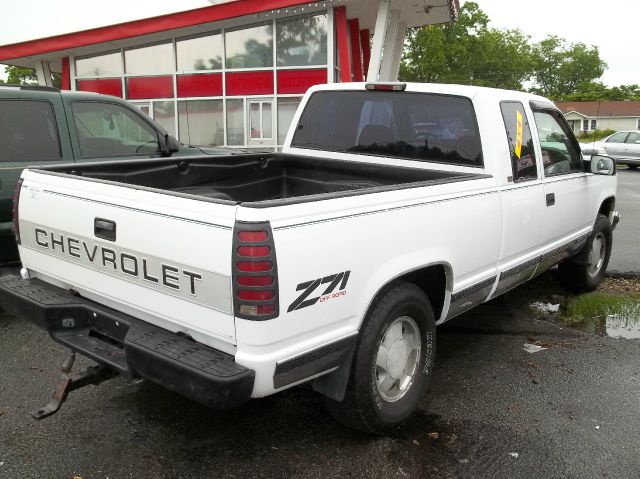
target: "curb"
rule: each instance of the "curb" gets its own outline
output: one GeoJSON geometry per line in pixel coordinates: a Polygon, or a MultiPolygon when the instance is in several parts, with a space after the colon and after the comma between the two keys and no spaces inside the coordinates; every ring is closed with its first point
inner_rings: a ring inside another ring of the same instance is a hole
{"type": "Polygon", "coordinates": [[[605,274],[606,277],[624,279],[640,279],[640,272],[625,272],[611,271],[607,271],[605,274]]]}

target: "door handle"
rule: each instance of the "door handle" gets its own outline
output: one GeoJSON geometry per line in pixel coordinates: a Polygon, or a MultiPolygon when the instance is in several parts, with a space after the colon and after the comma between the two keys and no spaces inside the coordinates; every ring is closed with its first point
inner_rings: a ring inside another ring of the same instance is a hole
{"type": "Polygon", "coordinates": [[[551,206],[555,205],[555,194],[553,193],[550,193],[546,194],[546,204],[547,206],[551,206]]]}
{"type": "Polygon", "coordinates": [[[110,220],[99,218],[94,218],[94,234],[96,237],[104,239],[110,241],[116,241],[116,223],[110,220]]]}

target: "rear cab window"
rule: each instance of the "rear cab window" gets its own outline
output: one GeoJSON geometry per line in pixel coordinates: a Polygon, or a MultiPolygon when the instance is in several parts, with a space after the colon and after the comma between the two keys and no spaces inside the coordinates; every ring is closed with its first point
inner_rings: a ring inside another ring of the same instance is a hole
{"type": "Polygon", "coordinates": [[[298,123],[291,145],[293,147],[354,154],[374,155],[404,159],[477,167],[483,167],[482,148],[474,109],[470,98],[428,93],[371,91],[319,91],[310,97],[298,123]]]}
{"type": "Polygon", "coordinates": [[[45,100],[33,100],[9,99],[0,101],[0,148],[0,162],[41,161],[56,161],[62,158],[58,129],[52,104],[45,100]]]}
{"type": "Polygon", "coordinates": [[[510,150],[513,175],[513,181],[516,182],[538,179],[537,164],[533,141],[530,127],[524,107],[521,102],[513,101],[505,101],[500,104],[510,150]]]}

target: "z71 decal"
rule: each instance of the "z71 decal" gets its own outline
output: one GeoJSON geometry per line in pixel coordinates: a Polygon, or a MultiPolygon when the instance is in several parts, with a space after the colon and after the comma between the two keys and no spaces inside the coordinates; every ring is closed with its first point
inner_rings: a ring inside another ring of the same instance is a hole
{"type": "Polygon", "coordinates": [[[350,271],[346,271],[313,280],[304,282],[297,285],[296,291],[304,291],[288,308],[288,312],[301,309],[316,304],[318,301],[323,302],[330,299],[346,295],[345,289],[350,275],[350,271]],[[316,290],[320,285],[330,283],[319,296],[309,298],[316,290]],[[339,291],[334,292],[339,285],[339,291]]]}

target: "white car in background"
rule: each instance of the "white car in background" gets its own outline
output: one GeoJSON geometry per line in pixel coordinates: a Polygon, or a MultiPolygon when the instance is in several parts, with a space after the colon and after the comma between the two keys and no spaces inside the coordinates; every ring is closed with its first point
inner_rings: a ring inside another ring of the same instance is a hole
{"type": "Polygon", "coordinates": [[[581,148],[584,156],[597,155],[603,155],[612,157],[617,164],[626,165],[630,168],[635,169],[640,165],[640,130],[628,130],[617,132],[597,142],[581,143],[581,148]]]}

